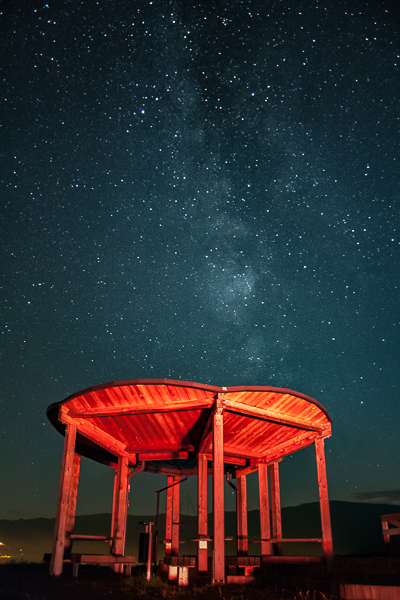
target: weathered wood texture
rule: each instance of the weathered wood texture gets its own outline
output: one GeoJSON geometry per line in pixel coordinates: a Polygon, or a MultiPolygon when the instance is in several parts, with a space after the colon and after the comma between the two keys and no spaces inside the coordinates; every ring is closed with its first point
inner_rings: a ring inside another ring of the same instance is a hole
{"type": "Polygon", "coordinates": [[[213,529],[213,582],[225,582],[225,525],[224,520],[225,516],[224,505],[224,477],[223,454],[223,404],[222,395],[217,395],[215,409],[213,416],[213,435],[212,439],[213,461],[213,516],[214,520],[213,529]]]}
{"type": "Polygon", "coordinates": [[[67,526],[69,513],[69,504],[71,496],[76,496],[75,491],[72,490],[74,470],[74,463],[76,436],[76,426],[67,424],[66,428],[60,482],[55,526],[53,547],[50,568],[50,573],[58,576],[62,573],[65,547],[67,526]]]}
{"type": "Polygon", "coordinates": [[[381,518],[383,538],[385,543],[386,544],[390,543],[391,539],[390,538],[395,535],[400,535],[400,513],[394,513],[392,514],[382,515],[381,518]]]}
{"type": "Polygon", "coordinates": [[[282,545],[280,541],[282,538],[282,529],[281,506],[280,492],[279,469],[279,463],[274,463],[270,466],[271,486],[271,501],[272,533],[272,537],[278,541],[273,543],[274,554],[278,556],[282,555],[282,545]]]}
{"type": "Polygon", "coordinates": [[[261,463],[258,467],[259,489],[260,519],[261,543],[261,553],[262,557],[271,556],[271,544],[270,540],[271,536],[270,511],[269,501],[268,478],[268,469],[266,464],[261,463]]]}
{"type": "Polygon", "coordinates": [[[171,538],[172,542],[171,551],[172,555],[177,556],[179,553],[179,539],[180,517],[180,485],[181,477],[173,477],[173,483],[175,484],[172,488],[172,536],[171,538]]]}
{"type": "Polygon", "coordinates": [[[113,538],[111,549],[111,553],[115,555],[123,555],[125,550],[126,531],[127,523],[128,499],[128,478],[129,472],[128,459],[125,457],[120,457],[115,475],[112,520],[111,534],[113,538]]]}
{"type": "Polygon", "coordinates": [[[198,572],[206,572],[208,569],[208,543],[206,539],[208,535],[208,521],[207,498],[207,456],[201,453],[198,457],[198,539],[198,572]]]}
{"type": "Polygon", "coordinates": [[[245,556],[248,552],[248,531],[247,508],[247,483],[245,475],[237,480],[236,502],[237,522],[237,550],[238,556],[245,556]]]}
{"type": "Polygon", "coordinates": [[[327,566],[328,571],[333,571],[333,548],[331,524],[328,490],[326,470],[326,465],[324,447],[324,438],[317,438],[315,442],[318,480],[320,506],[323,550],[327,566]]]}
{"type": "Polygon", "coordinates": [[[256,470],[259,461],[271,462],[313,443],[317,436],[330,434],[330,419],[324,408],[315,400],[297,392],[281,388],[259,387],[240,387],[222,388],[189,382],[182,382],[163,380],[131,380],[111,383],[87,389],[49,407],[47,413],[53,424],[58,428],[60,422],[74,424],[82,435],[79,440],[79,453],[109,464],[112,460],[109,453],[114,454],[116,463],[119,456],[128,458],[130,465],[135,465],[138,458],[150,462],[149,469],[155,470],[155,461],[160,461],[159,469],[165,469],[165,462],[173,458],[182,461],[210,450],[212,438],[212,412],[216,395],[223,393],[225,405],[224,428],[224,456],[233,463],[243,467],[245,459],[253,461],[252,470],[256,470]]]}

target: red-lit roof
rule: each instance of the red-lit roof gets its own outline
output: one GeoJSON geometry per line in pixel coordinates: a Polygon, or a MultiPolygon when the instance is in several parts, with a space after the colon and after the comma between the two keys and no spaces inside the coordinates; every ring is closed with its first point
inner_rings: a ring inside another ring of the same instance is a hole
{"type": "Polygon", "coordinates": [[[189,472],[194,466],[198,451],[209,453],[211,459],[212,447],[211,417],[217,394],[223,394],[224,408],[224,458],[227,469],[241,468],[261,462],[271,462],[313,443],[316,437],[331,435],[331,420],[325,408],[312,398],[294,391],[280,388],[247,386],[241,387],[220,387],[190,382],[152,379],[119,381],[93,387],[74,394],[62,401],[49,406],[47,414],[51,422],[60,432],[65,433],[65,424],[72,423],[78,427],[77,452],[100,462],[114,464],[118,456],[127,456],[132,467],[140,461],[145,461],[147,470],[162,472],[189,472]]]}

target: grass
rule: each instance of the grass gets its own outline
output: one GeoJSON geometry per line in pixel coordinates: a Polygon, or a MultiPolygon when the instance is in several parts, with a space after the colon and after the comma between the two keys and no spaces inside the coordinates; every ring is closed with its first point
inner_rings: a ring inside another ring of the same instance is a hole
{"type": "Polygon", "coordinates": [[[135,575],[127,577],[117,574],[107,568],[90,567],[81,569],[78,578],[73,578],[69,572],[59,577],[51,577],[48,572],[48,565],[35,563],[14,563],[0,566],[0,600],[143,600],[302,600],[328,600],[323,595],[300,592],[292,589],[282,589],[278,587],[227,585],[193,585],[186,588],[173,585],[154,574],[149,582],[139,569],[135,575]]]}

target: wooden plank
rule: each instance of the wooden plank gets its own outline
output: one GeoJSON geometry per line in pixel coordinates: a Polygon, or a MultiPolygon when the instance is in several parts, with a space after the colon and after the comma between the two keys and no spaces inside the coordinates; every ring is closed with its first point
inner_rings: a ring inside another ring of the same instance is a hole
{"type": "Polygon", "coordinates": [[[325,456],[324,449],[324,438],[317,438],[315,441],[317,468],[320,506],[322,533],[322,542],[323,550],[328,572],[333,571],[333,549],[331,523],[329,502],[327,481],[325,456]]]}
{"type": "Polygon", "coordinates": [[[399,535],[400,533],[400,528],[386,528],[382,530],[384,536],[387,535],[389,536],[394,535],[399,535]]]}
{"type": "Polygon", "coordinates": [[[172,545],[172,524],[173,520],[172,515],[172,503],[173,497],[172,493],[173,477],[168,475],[167,479],[166,502],[166,521],[165,548],[165,552],[166,556],[171,555],[172,545]]]}
{"type": "Polygon", "coordinates": [[[71,418],[96,418],[118,416],[150,414],[170,412],[185,411],[200,410],[210,408],[214,405],[212,400],[204,400],[193,399],[195,400],[181,401],[172,403],[158,404],[150,404],[146,406],[134,406],[130,404],[117,406],[105,407],[86,408],[83,410],[75,410],[71,409],[67,412],[71,418]]]}
{"type": "Polygon", "coordinates": [[[73,462],[72,471],[71,487],[66,524],[66,537],[64,551],[64,555],[67,555],[70,551],[73,537],[72,533],[74,528],[76,511],[77,498],[79,478],[80,471],[81,457],[80,455],[75,453],[73,462]]]}
{"type": "Polygon", "coordinates": [[[140,453],[143,451],[140,449],[138,454],[139,458],[139,461],[144,461],[142,460],[150,461],[181,460],[187,460],[190,456],[189,452],[172,451],[164,452],[159,452],[155,451],[144,453],[140,453]]]}
{"type": "Polygon", "coordinates": [[[172,534],[171,539],[172,545],[171,547],[172,555],[177,556],[179,553],[179,532],[180,510],[180,485],[181,477],[178,476],[173,478],[174,487],[172,487],[172,534]]]}
{"type": "Polygon", "coordinates": [[[50,567],[50,574],[57,576],[61,575],[63,567],[64,554],[69,506],[74,469],[74,463],[76,436],[76,426],[67,423],[65,435],[63,455],[56,517],[53,546],[50,567]]]}
{"type": "Polygon", "coordinates": [[[269,556],[264,559],[263,563],[264,562],[274,564],[294,564],[315,563],[319,563],[323,562],[323,557],[319,556],[269,556]]]}
{"type": "Polygon", "coordinates": [[[71,560],[80,564],[114,564],[135,563],[135,557],[122,555],[122,556],[107,555],[89,554],[73,554],[71,560]]]}
{"type": "MultiPolygon", "coordinates": [[[[316,433],[304,431],[302,433],[281,443],[276,444],[256,462],[265,462],[270,464],[287,455],[298,451],[313,444],[316,438],[316,433]]],[[[329,437],[328,433],[325,437],[329,437]]]]}
{"type": "Polygon", "coordinates": [[[259,491],[260,517],[261,543],[261,553],[263,557],[271,555],[272,550],[271,541],[268,540],[271,536],[270,511],[269,504],[268,477],[268,469],[266,464],[259,464],[258,467],[259,491]]]}
{"type": "Polygon", "coordinates": [[[208,568],[208,543],[206,539],[208,536],[208,521],[207,498],[207,481],[208,465],[207,456],[201,453],[198,457],[198,495],[197,495],[198,511],[198,572],[207,572],[208,568]]]}
{"type": "Polygon", "coordinates": [[[126,450],[126,445],[101,429],[93,424],[83,419],[73,419],[66,413],[64,405],[61,408],[61,413],[59,418],[62,423],[69,424],[76,426],[79,433],[101,447],[112,453],[114,452],[117,456],[126,456],[133,465],[137,463],[136,455],[131,453],[126,450]]]}
{"type": "Polygon", "coordinates": [[[213,421],[214,417],[215,407],[211,411],[199,442],[197,450],[197,454],[206,453],[209,449],[211,442],[212,437],[213,421]]]}
{"type": "Polygon", "coordinates": [[[128,459],[125,457],[120,457],[118,463],[118,467],[115,474],[114,497],[112,520],[112,529],[111,534],[113,538],[111,549],[112,554],[117,555],[123,555],[125,548],[126,531],[127,523],[128,499],[128,480],[129,470],[128,459]]]}
{"type": "Polygon", "coordinates": [[[273,543],[274,554],[279,557],[282,553],[282,547],[281,543],[282,535],[281,508],[280,492],[279,469],[279,465],[277,462],[270,465],[271,486],[272,532],[272,537],[277,540],[279,540],[273,543]]]}
{"type": "Polygon", "coordinates": [[[400,524],[400,513],[391,513],[393,514],[381,515],[381,519],[382,521],[386,521],[397,525],[400,524]]]}
{"type": "Polygon", "coordinates": [[[238,556],[246,556],[248,553],[248,532],[247,509],[247,494],[246,477],[242,477],[237,480],[236,500],[237,522],[237,548],[238,556]]]}
{"type": "Polygon", "coordinates": [[[213,568],[212,579],[213,583],[218,582],[225,583],[225,525],[224,521],[225,517],[224,504],[224,473],[223,450],[223,394],[218,394],[216,398],[215,410],[213,414],[212,439],[213,461],[213,530],[213,568]]]}
{"type": "Polygon", "coordinates": [[[255,407],[235,401],[227,399],[225,399],[225,410],[261,419],[266,420],[288,426],[310,431],[321,432],[324,430],[325,426],[313,422],[303,418],[288,415],[269,409],[255,407]]]}
{"type": "Polygon", "coordinates": [[[349,600],[400,600],[400,586],[392,586],[376,585],[364,584],[342,583],[339,586],[340,599],[349,600]]]}
{"type": "Polygon", "coordinates": [[[238,478],[252,473],[258,470],[259,466],[259,465],[264,464],[265,466],[269,466],[274,463],[277,462],[281,462],[282,459],[278,459],[270,462],[266,462],[263,460],[251,462],[249,466],[242,469],[237,470],[234,474],[235,478],[238,478]]]}
{"type": "Polygon", "coordinates": [[[132,453],[135,455],[138,453],[142,455],[142,456],[146,456],[146,460],[150,460],[147,455],[151,454],[156,460],[159,459],[159,454],[165,453],[175,455],[174,458],[177,458],[176,454],[187,454],[190,452],[194,452],[195,448],[194,445],[186,443],[178,444],[176,442],[168,447],[157,448],[155,443],[153,446],[144,446],[139,443],[135,446],[131,445],[125,447],[126,453],[132,453]]]}

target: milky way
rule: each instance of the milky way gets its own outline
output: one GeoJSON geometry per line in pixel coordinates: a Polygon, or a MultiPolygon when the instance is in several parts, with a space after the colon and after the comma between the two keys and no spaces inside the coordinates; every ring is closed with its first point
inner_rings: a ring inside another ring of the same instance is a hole
{"type": "MultiPolygon", "coordinates": [[[[331,498],[370,501],[376,497],[400,504],[399,451],[399,233],[399,11],[395,1],[216,2],[128,2],[3,2],[1,4],[2,117],[1,156],[1,311],[2,367],[1,426],[3,469],[0,515],[4,518],[55,515],[62,440],[45,419],[46,406],[86,387],[113,380],[133,378],[168,378],[222,385],[273,385],[298,390],[321,401],[333,419],[333,437],[326,443],[331,498]]],[[[282,465],[283,504],[297,504],[315,499],[315,467],[304,464],[299,453],[282,465]]],[[[109,507],[109,499],[93,507],[92,492],[102,479],[103,467],[85,465],[90,485],[82,490],[77,510],[96,513],[109,507]]],[[[131,511],[144,510],[146,500],[134,500],[131,511]]],[[[143,486],[163,486],[143,474],[143,486]]]]}

